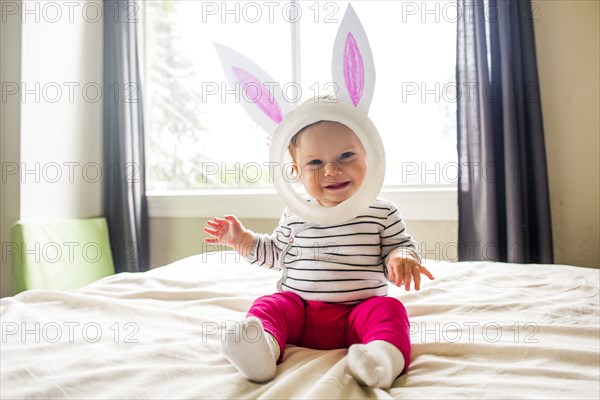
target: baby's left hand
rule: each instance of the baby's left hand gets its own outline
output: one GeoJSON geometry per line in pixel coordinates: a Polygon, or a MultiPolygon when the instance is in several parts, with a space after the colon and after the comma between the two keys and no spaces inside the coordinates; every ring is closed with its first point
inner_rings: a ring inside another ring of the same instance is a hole
{"type": "Polygon", "coordinates": [[[388,278],[398,286],[404,284],[405,290],[409,291],[411,282],[414,278],[414,285],[416,291],[420,290],[421,274],[423,274],[433,281],[434,278],[430,271],[425,267],[419,263],[417,259],[412,254],[400,252],[395,254],[392,254],[388,260],[387,269],[388,278]]]}

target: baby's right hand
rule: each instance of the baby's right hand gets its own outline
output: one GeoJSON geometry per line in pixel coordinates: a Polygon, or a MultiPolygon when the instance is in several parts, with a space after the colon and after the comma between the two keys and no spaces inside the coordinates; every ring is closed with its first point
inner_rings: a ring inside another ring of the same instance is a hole
{"type": "Polygon", "coordinates": [[[204,243],[218,244],[221,243],[234,248],[239,244],[246,230],[235,216],[230,215],[223,218],[214,217],[212,221],[208,219],[207,226],[202,230],[212,237],[204,239],[204,243]]]}

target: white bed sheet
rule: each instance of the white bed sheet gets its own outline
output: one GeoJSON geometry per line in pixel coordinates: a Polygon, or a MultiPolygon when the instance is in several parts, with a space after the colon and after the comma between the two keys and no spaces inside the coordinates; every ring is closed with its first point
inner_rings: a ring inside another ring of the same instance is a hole
{"type": "Polygon", "coordinates": [[[320,351],[289,346],[283,363],[278,366],[276,379],[265,384],[252,383],[245,380],[219,351],[223,322],[240,320],[256,296],[273,292],[279,273],[248,265],[234,253],[225,252],[191,257],[146,273],[114,275],[73,292],[28,291],[0,301],[0,312],[2,325],[0,394],[2,398],[389,398],[524,398],[600,398],[599,270],[558,265],[521,265],[497,263],[426,263],[437,279],[425,282],[420,293],[390,286],[390,294],[402,300],[411,316],[412,361],[408,372],[397,379],[389,391],[360,387],[347,372],[347,350],[320,351]]]}

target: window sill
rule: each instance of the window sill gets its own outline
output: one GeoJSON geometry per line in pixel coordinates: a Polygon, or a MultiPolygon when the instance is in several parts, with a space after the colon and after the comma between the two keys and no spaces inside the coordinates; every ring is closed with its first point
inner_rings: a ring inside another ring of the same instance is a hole
{"type": "MultiPolygon", "coordinates": [[[[179,218],[183,217],[208,218],[230,214],[235,215],[239,218],[274,219],[278,220],[285,206],[274,189],[242,189],[220,190],[215,189],[203,191],[175,191],[147,192],[149,214],[150,218],[179,218]]],[[[403,217],[408,220],[458,220],[457,199],[457,186],[437,186],[385,187],[382,191],[380,196],[397,204],[403,217]]]]}

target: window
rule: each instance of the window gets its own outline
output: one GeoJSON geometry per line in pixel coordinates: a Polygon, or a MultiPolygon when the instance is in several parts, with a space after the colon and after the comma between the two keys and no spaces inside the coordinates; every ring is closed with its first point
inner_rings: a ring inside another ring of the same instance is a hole
{"type": "Polygon", "coordinates": [[[240,2],[162,1],[144,1],[146,17],[145,52],[147,144],[147,187],[152,191],[250,186],[266,186],[267,174],[255,171],[254,166],[268,162],[267,137],[245,113],[226,83],[213,43],[218,42],[251,54],[266,65],[272,75],[291,81],[289,24],[282,19],[253,23],[234,9],[240,10],[240,2]],[[221,23],[221,11],[227,22],[221,23]],[[245,177],[250,179],[241,179],[243,165],[245,177]]]}
{"type": "MultiPolygon", "coordinates": [[[[450,8],[446,7],[447,17],[442,13],[444,2],[392,1],[352,1],[353,5],[368,36],[376,66],[376,88],[369,114],[378,129],[386,150],[386,185],[431,184],[456,183],[456,137],[455,76],[456,26],[449,17],[450,8]]],[[[331,49],[339,25],[339,21],[330,21],[329,15],[341,20],[348,1],[320,3],[318,8],[310,1],[301,23],[302,91],[312,95],[320,83],[331,81],[331,49]],[[317,15],[313,9],[320,9],[318,23],[312,18],[317,15]]]]}
{"type": "MultiPolygon", "coordinates": [[[[218,42],[242,53],[262,67],[283,86],[292,82],[301,82],[301,98],[292,91],[286,93],[302,102],[312,96],[331,92],[331,47],[349,1],[286,1],[280,2],[230,1],[145,1],[145,80],[147,187],[150,194],[165,194],[180,190],[202,190],[202,195],[210,197],[211,189],[269,188],[267,134],[248,117],[226,81],[213,42],[218,42]]],[[[457,166],[455,112],[455,56],[456,28],[448,6],[454,2],[351,1],[369,38],[374,57],[377,76],[375,93],[369,114],[379,131],[386,149],[387,165],[385,187],[455,187],[458,174],[457,166]]]]}

